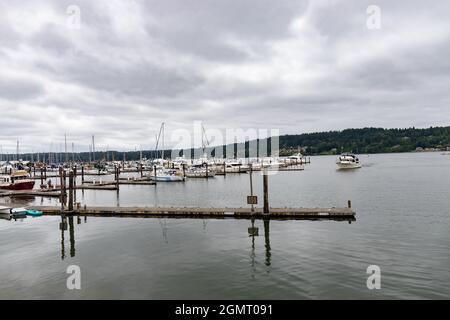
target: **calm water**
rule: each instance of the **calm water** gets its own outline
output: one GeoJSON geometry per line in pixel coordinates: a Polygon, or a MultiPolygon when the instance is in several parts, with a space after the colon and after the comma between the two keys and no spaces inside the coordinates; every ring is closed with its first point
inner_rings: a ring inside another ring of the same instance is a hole
{"type": "MultiPolygon", "coordinates": [[[[357,213],[357,222],[256,220],[255,226],[259,228],[259,236],[253,238],[248,235],[249,220],[222,219],[91,218],[69,221],[68,231],[59,230],[60,217],[27,218],[19,222],[0,220],[0,299],[18,298],[47,299],[99,298],[126,299],[245,299],[316,299],[334,298],[353,299],[450,298],[450,224],[449,211],[450,157],[435,153],[360,156],[365,167],[357,171],[341,172],[335,169],[335,157],[314,157],[304,172],[283,172],[269,178],[270,206],[344,206],[350,198],[357,213]],[[66,267],[77,264],[81,269],[81,290],[66,290],[66,267]],[[382,269],[381,290],[368,290],[366,268],[374,263],[382,269]]],[[[100,205],[242,206],[249,191],[249,175],[230,175],[207,180],[195,180],[184,183],[153,186],[121,186],[120,196],[113,191],[79,191],[77,197],[82,203],[100,205]]],[[[55,200],[37,199],[23,200],[23,204],[51,204],[55,200]]],[[[255,173],[255,189],[261,197],[262,179],[255,173]]]]}

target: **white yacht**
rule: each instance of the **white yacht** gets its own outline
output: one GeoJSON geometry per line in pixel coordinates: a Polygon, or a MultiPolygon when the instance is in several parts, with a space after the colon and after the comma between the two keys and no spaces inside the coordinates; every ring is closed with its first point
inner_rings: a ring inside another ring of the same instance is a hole
{"type": "Polygon", "coordinates": [[[185,173],[187,178],[213,178],[215,175],[215,169],[208,166],[208,170],[205,166],[196,165],[198,166],[191,166],[185,173]]]}
{"type": "Polygon", "coordinates": [[[241,160],[228,160],[224,163],[226,164],[225,170],[226,168],[226,173],[241,173],[246,172],[249,170],[249,166],[247,164],[243,164],[241,160]]]}
{"type": "Polygon", "coordinates": [[[184,177],[181,175],[183,174],[178,171],[179,170],[171,169],[160,168],[156,170],[156,178],[155,176],[155,172],[150,172],[148,176],[149,176],[151,180],[159,182],[179,182],[184,181],[184,177]]]}
{"type": "Polygon", "coordinates": [[[338,159],[337,164],[339,169],[355,169],[360,168],[362,167],[358,157],[356,155],[352,154],[342,154],[338,159]]]}

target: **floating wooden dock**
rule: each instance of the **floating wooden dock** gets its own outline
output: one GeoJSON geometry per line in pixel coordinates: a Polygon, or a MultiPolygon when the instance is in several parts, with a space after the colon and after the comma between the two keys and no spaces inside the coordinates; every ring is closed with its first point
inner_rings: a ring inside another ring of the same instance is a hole
{"type": "MultiPolygon", "coordinates": [[[[355,212],[350,208],[270,208],[270,214],[264,214],[262,208],[255,208],[253,213],[250,208],[209,208],[187,207],[115,207],[83,206],[71,213],[84,216],[104,216],[108,217],[135,216],[147,217],[158,216],[205,217],[231,217],[240,218],[263,217],[292,218],[338,219],[355,219],[355,212]]],[[[34,206],[29,209],[41,211],[47,215],[60,215],[62,210],[58,207],[50,206],[34,206]]]]}
{"type": "Polygon", "coordinates": [[[21,197],[31,196],[54,197],[58,197],[62,196],[60,190],[55,190],[51,189],[53,190],[36,190],[16,191],[5,191],[0,192],[0,197],[18,197],[23,196],[21,197]]]}
{"type": "MultiPolygon", "coordinates": [[[[118,183],[120,185],[153,185],[157,184],[153,181],[148,179],[128,179],[130,180],[124,179],[120,179],[118,183]]],[[[97,186],[108,186],[117,185],[117,182],[115,181],[96,182],[92,181],[84,181],[85,186],[86,185],[97,186]]]]}

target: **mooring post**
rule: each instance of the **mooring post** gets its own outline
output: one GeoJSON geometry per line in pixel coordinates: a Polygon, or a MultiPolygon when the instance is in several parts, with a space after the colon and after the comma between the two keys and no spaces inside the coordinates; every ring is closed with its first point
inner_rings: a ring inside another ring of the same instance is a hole
{"type": "Polygon", "coordinates": [[[268,190],[268,176],[267,169],[264,169],[263,172],[263,184],[264,202],[263,214],[268,214],[270,213],[269,209],[268,190]]]}
{"type": "Polygon", "coordinates": [[[74,178],[74,173],[75,172],[71,171],[69,173],[69,191],[68,208],[69,212],[72,212],[73,210],[73,200],[74,178]]]}
{"type": "Polygon", "coordinates": [[[143,177],[143,166],[141,162],[140,164],[140,175],[142,179],[143,177]]]}
{"type": "MultiPolygon", "coordinates": [[[[252,199],[253,197],[253,189],[252,172],[252,165],[250,162],[249,167],[250,183],[250,192],[252,199]]],[[[253,201],[251,205],[251,211],[253,215],[254,212],[254,206],[253,201]]],[[[253,219],[252,221],[252,228],[253,226],[253,219]]]]}
{"type": "Polygon", "coordinates": [[[352,206],[351,200],[348,200],[348,208],[351,208],[352,206]]]}
{"type": "Polygon", "coordinates": [[[76,203],[77,199],[76,194],[76,185],[77,173],[77,169],[76,165],[73,169],[73,177],[74,175],[73,182],[73,203],[76,203]]]}
{"type": "Polygon", "coordinates": [[[64,205],[63,192],[63,168],[61,167],[59,167],[60,186],[60,197],[61,207],[61,211],[65,210],[64,209],[64,205]]]}
{"type": "Polygon", "coordinates": [[[183,178],[185,179],[186,177],[186,167],[185,169],[186,164],[184,163],[182,163],[183,178]]]}
{"type": "Polygon", "coordinates": [[[82,184],[84,184],[84,165],[82,165],[81,168],[81,172],[82,184]]]}
{"type": "Polygon", "coordinates": [[[208,167],[208,162],[204,163],[206,164],[206,178],[208,179],[209,174],[208,167]]]}
{"type": "Polygon", "coordinates": [[[119,189],[119,181],[120,171],[120,167],[116,167],[115,170],[116,180],[115,178],[116,182],[116,187],[118,191],[119,189]]]}
{"type": "Polygon", "coordinates": [[[43,170],[41,167],[40,173],[41,187],[42,188],[44,184],[44,179],[43,181],[44,177],[43,174],[43,170]]]}
{"type": "Polygon", "coordinates": [[[44,167],[45,180],[47,180],[47,167],[44,167]]]}
{"type": "Polygon", "coordinates": [[[156,186],[157,180],[157,172],[156,165],[154,165],[154,180],[156,186]]]}
{"type": "Polygon", "coordinates": [[[224,160],[223,164],[224,178],[226,175],[226,164],[224,160]]]}
{"type": "Polygon", "coordinates": [[[63,170],[63,198],[64,206],[67,207],[67,174],[65,170],[63,170]]]}

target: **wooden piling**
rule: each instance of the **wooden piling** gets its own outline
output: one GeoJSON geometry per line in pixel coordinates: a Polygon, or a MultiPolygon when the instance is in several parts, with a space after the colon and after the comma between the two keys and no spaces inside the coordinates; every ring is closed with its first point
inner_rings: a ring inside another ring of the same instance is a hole
{"type": "Polygon", "coordinates": [[[43,170],[41,167],[40,172],[41,189],[44,185],[44,181],[43,170]]]}
{"type": "MultiPolygon", "coordinates": [[[[250,164],[249,167],[250,183],[250,194],[252,198],[253,196],[253,188],[252,171],[252,164],[250,164]]],[[[251,207],[251,211],[253,214],[254,210],[254,205],[252,201],[251,207]]]]}
{"type": "Polygon", "coordinates": [[[63,168],[61,167],[59,167],[60,186],[60,195],[61,211],[65,210],[64,209],[64,189],[63,172],[63,168]]]}
{"type": "Polygon", "coordinates": [[[77,187],[76,186],[77,172],[77,168],[76,165],[73,169],[73,178],[74,176],[73,181],[73,203],[76,203],[77,199],[76,194],[77,187]]]}
{"type": "Polygon", "coordinates": [[[74,188],[74,175],[73,171],[70,171],[69,174],[69,191],[68,208],[69,212],[72,212],[73,210],[73,206],[74,198],[73,200],[74,188]]]}
{"type": "Polygon", "coordinates": [[[264,204],[263,213],[266,214],[270,214],[269,209],[268,190],[268,177],[267,170],[264,170],[263,173],[263,186],[264,200],[264,204]]]}

